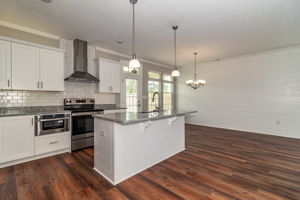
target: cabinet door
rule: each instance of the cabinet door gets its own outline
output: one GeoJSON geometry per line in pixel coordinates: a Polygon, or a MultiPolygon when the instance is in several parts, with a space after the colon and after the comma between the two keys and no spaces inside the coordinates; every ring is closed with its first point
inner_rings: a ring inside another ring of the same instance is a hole
{"type": "Polygon", "coordinates": [[[11,43],[9,42],[0,40],[0,89],[11,89],[11,43]]]}
{"type": "Polygon", "coordinates": [[[121,68],[119,63],[112,63],[111,66],[111,72],[112,82],[111,84],[113,88],[112,92],[115,93],[120,93],[121,81],[121,70],[120,70],[121,68]]]}
{"type": "Polygon", "coordinates": [[[12,89],[27,90],[39,90],[39,48],[33,47],[31,46],[12,43],[12,89]]]}
{"type": "Polygon", "coordinates": [[[121,73],[120,68],[121,70],[120,63],[114,61],[100,60],[99,63],[99,75],[100,79],[99,88],[99,92],[114,93],[120,93],[121,73]]]}
{"type": "Polygon", "coordinates": [[[2,152],[2,157],[1,162],[6,162],[15,160],[32,156],[34,155],[34,133],[33,116],[23,116],[21,117],[13,117],[1,118],[0,127],[0,135],[2,136],[0,140],[1,144],[2,152]]]}
{"type": "Polygon", "coordinates": [[[64,56],[63,52],[53,51],[52,50],[40,49],[40,86],[42,90],[51,91],[64,91],[64,56]]]}
{"type": "Polygon", "coordinates": [[[99,80],[100,78],[99,87],[99,92],[104,92],[108,93],[110,88],[110,84],[109,84],[111,80],[109,66],[110,68],[109,62],[100,60],[99,63],[99,80]]]}

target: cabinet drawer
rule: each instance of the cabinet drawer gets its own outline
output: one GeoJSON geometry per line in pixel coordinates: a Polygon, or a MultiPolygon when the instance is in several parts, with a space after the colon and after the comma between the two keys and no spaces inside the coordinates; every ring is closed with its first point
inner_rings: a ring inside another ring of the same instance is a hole
{"type": "Polygon", "coordinates": [[[70,147],[70,133],[68,132],[66,133],[62,133],[50,135],[40,136],[36,136],[35,139],[35,155],[37,155],[54,151],[65,149],[70,147]]]}

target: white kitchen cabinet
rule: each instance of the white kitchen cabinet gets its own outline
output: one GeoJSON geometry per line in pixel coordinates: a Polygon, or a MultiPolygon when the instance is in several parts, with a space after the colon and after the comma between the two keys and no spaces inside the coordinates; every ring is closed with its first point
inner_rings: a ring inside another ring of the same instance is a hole
{"type": "Polygon", "coordinates": [[[27,45],[12,43],[12,88],[18,90],[39,90],[39,77],[40,73],[39,68],[40,63],[39,62],[39,48],[27,45]]]}
{"type": "Polygon", "coordinates": [[[120,63],[115,61],[104,59],[99,59],[97,63],[98,63],[98,76],[100,80],[99,85],[99,92],[110,93],[120,93],[121,83],[121,67],[120,63]]]}
{"type": "Polygon", "coordinates": [[[54,91],[64,91],[64,51],[59,49],[43,46],[37,44],[6,38],[0,37],[0,89],[27,90],[54,91]]]}
{"type": "Polygon", "coordinates": [[[6,117],[0,118],[0,163],[16,160],[29,157],[34,155],[34,125],[33,120],[34,116],[20,116],[16,117],[6,117]]]}
{"type": "Polygon", "coordinates": [[[70,149],[70,143],[71,139],[70,136],[70,132],[63,132],[65,133],[49,134],[50,135],[36,136],[35,139],[35,155],[38,155],[55,151],[66,149],[70,149]]]}
{"type": "Polygon", "coordinates": [[[11,89],[11,43],[9,42],[0,40],[0,89],[11,89]]]}
{"type": "Polygon", "coordinates": [[[64,54],[65,53],[56,51],[44,49],[40,49],[40,80],[39,78],[40,84],[40,88],[41,90],[50,91],[64,91],[64,54]]]}

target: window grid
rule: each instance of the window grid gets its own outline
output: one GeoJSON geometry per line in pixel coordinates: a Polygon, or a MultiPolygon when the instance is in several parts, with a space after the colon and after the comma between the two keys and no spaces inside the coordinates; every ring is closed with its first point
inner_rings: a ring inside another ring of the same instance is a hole
{"type": "Polygon", "coordinates": [[[159,105],[159,100],[157,96],[155,97],[154,102],[152,102],[152,98],[154,93],[156,92],[160,92],[160,81],[154,81],[150,80],[149,82],[148,80],[148,110],[154,110],[156,109],[155,105],[159,105]]]}
{"type": "Polygon", "coordinates": [[[133,79],[126,79],[126,103],[127,111],[130,112],[137,112],[138,110],[138,105],[137,88],[137,80],[133,79]]]}
{"type": "Polygon", "coordinates": [[[163,82],[163,109],[165,110],[169,110],[173,109],[173,83],[165,82],[163,82]]]}

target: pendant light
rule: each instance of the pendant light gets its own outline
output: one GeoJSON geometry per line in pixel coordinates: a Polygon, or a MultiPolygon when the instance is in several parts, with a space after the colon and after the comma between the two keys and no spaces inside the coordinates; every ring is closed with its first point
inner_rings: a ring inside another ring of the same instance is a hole
{"type": "Polygon", "coordinates": [[[186,85],[193,88],[194,89],[196,89],[200,87],[200,86],[204,86],[206,83],[206,81],[204,80],[200,80],[202,79],[197,80],[196,65],[196,58],[197,54],[195,51],[194,56],[195,56],[194,71],[194,79],[192,80],[188,80],[186,81],[186,85]]]}
{"type": "Polygon", "coordinates": [[[178,26],[173,26],[172,28],[174,31],[174,51],[175,55],[174,60],[175,58],[174,68],[171,74],[173,77],[179,77],[180,75],[180,73],[177,68],[177,57],[176,53],[177,55],[176,40],[176,32],[178,28],[178,26]]]}
{"type": "Polygon", "coordinates": [[[141,66],[140,62],[136,59],[135,46],[135,5],[137,2],[137,0],[129,0],[133,7],[133,14],[132,31],[132,58],[129,63],[129,68],[140,68],[141,66]]]}

